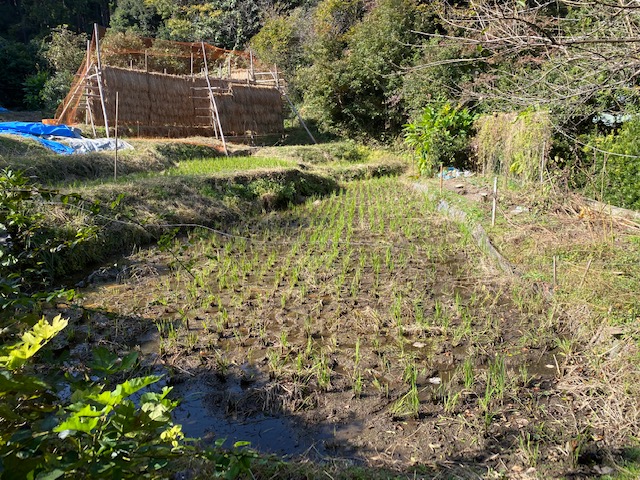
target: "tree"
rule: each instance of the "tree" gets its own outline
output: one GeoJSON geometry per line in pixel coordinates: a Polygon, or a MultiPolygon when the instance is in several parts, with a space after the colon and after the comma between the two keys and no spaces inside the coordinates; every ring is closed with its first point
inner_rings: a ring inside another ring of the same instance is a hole
{"type": "Polygon", "coordinates": [[[162,17],[153,3],[143,0],[119,0],[111,18],[111,28],[118,32],[122,32],[131,31],[142,36],[155,36],[162,23],[162,17]]]}
{"type": "Polygon", "coordinates": [[[481,61],[488,71],[466,86],[466,94],[475,99],[514,109],[532,106],[541,106],[552,110],[560,121],[585,118],[605,109],[623,110],[635,107],[640,66],[640,12],[636,3],[631,1],[611,2],[604,0],[569,0],[565,2],[509,0],[502,2],[472,0],[463,9],[443,5],[442,22],[448,26],[448,34],[426,35],[437,37],[441,42],[475,48],[481,55],[481,61]]]}
{"type": "Polygon", "coordinates": [[[23,84],[29,75],[33,73],[36,68],[35,64],[36,50],[34,45],[26,45],[0,37],[0,65],[3,65],[0,69],[0,105],[7,107],[18,107],[22,105],[23,95],[23,84]]]}
{"type": "Polygon", "coordinates": [[[338,5],[340,0],[327,0],[319,4],[314,19],[315,38],[309,49],[311,65],[299,72],[300,87],[305,93],[305,104],[324,128],[335,133],[365,136],[383,139],[397,135],[406,119],[402,93],[402,77],[396,73],[411,65],[421,49],[413,45],[418,38],[413,32],[416,28],[425,26],[417,4],[410,0],[381,0],[357,23],[345,11],[365,13],[365,4],[349,0],[342,6],[338,5]]]}

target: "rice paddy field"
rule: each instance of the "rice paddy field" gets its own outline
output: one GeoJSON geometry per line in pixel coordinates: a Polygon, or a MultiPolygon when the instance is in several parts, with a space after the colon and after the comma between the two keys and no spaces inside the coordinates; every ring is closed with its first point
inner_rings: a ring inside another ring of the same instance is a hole
{"type": "MultiPolygon", "coordinates": [[[[181,403],[174,416],[187,435],[206,443],[247,441],[264,457],[252,467],[252,478],[617,478],[637,478],[640,453],[639,331],[640,225],[587,208],[577,196],[562,196],[552,190],[505,182],[501,191],[496,225],[491,226],[490,202],[484,201],[492,179],[480,177],[446,182],[441,192],[437,181],[412,177],[397,167],[403,159],[372,155],[361,148],[327,146],[325,150],[272,148],[255,157],[172,159],[158,175],[134,171],[115,182],[104,176],[79,184],[81,195],[105,201],[124,192],[121,224],[151,207],[154,222],[194,217],[201,226],[166,230],[151,245],[123,251],[83,273],[62,280],[77,287],[74,302],[52,305],[45,315],[61,313],[70,320],[63,343],[69,351],[69,365],[81,366],[90,360],[92,346],[101,345],[123,356],[132,349],[140,352],[140,371],[162,374],[181,403]],[[492,253],[477,232],[484,225],[485,238],[498,248],[492,253]]],[[[191,478],[209,478],[191,466],[191,478]]]]}

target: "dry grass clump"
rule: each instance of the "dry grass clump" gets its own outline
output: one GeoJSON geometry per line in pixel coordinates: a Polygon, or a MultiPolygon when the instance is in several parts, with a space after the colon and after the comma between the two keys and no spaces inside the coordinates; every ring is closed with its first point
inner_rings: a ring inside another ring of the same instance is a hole
{"type": "Polygon", "coordinates": [[[505,176],[514,175],[529,180],[539,179],[543,161],[551,147],[552,126],[548,112],[542,111],[528,111],[519,113],[498,113],[481,116],[475,123],[477,134],[474,140],[474,144],[477,153],[478,169],[487,174],[499,173],[505,176]]]}

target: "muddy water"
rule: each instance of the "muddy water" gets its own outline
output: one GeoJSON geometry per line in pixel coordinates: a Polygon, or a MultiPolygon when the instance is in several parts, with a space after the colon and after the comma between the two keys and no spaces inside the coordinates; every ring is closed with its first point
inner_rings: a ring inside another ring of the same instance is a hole
{"type": "Polygon", "coordinates": [[[286,456],[325,456],[327,452],[324,445],[330,438],[328,434],[308,429],[288,417],[259,414],[243,417],[227,415],[223,409],[210,404],[209,398],[211,393],[202,384],[201,379],[195,378],[177,386],[173,393],[182,400],[179,406],[174,412],[174,422],[181,424],[186,435],[195,438],[202,438],[205,442],[225,438],[224,447],[231,448],[235,442],[246,441],[250,442],[252,448],[264,453],[286,456]]]}

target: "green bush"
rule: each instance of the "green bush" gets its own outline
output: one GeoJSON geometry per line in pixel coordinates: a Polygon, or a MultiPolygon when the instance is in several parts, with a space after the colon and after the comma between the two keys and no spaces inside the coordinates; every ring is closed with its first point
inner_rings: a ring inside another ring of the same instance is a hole
{"type": "Polygon", "coordinates": [[[586,157],[596,156],[591,174],[586,186],[587,194],[598,197],[603,201],[624,207],[640,210],[640,119],[637,118],[624,124],[618,132],[603,136],[593,136],[584,150],[586,157]]]}
{"type": "Polygon", "coordinates": [[[454,108],[449,102],[438,107],[429,105],[425,108],[422,114],[415,122],[404,125],[405,141],[413,149],[418,156],[418,168],[421,175],[430,175],[439,163],[450,164],[461,166],[467,162],[466,158],[469,152],[470,132],[476,117],[466,108],[454,108]]]}
{"type": "Polygon", "coordinates": [[[23,84],[24,99],[23,102],[26,108],[32,110],[40,110],[43,106],[43,100],[41,94],[49,78],[49,74],[44,70],[26,78],[23,84]]]}

